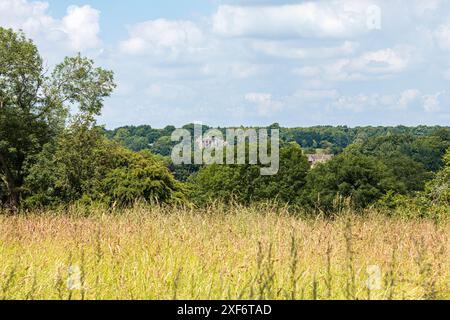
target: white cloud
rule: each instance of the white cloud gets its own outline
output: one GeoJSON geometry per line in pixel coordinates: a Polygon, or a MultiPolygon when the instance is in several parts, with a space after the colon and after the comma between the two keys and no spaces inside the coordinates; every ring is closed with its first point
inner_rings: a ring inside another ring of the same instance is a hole
{"type": "Polygon", "coordinates": [[[439,9],[442,3],[442,0],[425,0],[427,1],[421,0],[414,0],[413,3],[413,9],[419,16],[427,14],[433,13],[438,9],[439,9]]]}
{"type": "Polygon", "coordinates": [[[319,75],[321,71],[321,69],[320,67],[312,66],[304,66],[306,67],[296,68],[292,71],[293,73],[293,74],[304,77],[315,77],[319,75]]]}
{"type": "Polygon", "coordinates": [[[152,100],[165,101],[190,100],[195,98],[196,94],[195,90],[187,86],[178,84],[162,83],[158,83],[154,84],[150,84],[145,91],[146,96],[152,100]]]}
{"type": "Polygon", "coordinates": [[[18,30],[21,29],[30,37],[39,42],[47,45],[51,44],[53,50],[62,44],[63,49],[67,49],[73,51],[80,51],[97,48],[102,44],[99,38],[100,27],[99,24],[100,12],[87,5],[83,6],[69,6],[66,16],[61,19],[56,19],[48,14],[49,5],[47,2],[20,0],[0,0],[0,25],[18,30]]]}
{"type": "Polygon", "coordinates": [[[83,7],[71,6],[67,9],[67,15],[62,20],[62,30],[67,34],[69,45],[72,49],[79,51],[87,49],[99,47],[101,42],[98,36],[100,29],[99,20],[100,16],[100,12],[92,8],[88,5],[81,6],[83,7]]]}
{"type": "Polygon", "coordinates": [[[204,75],[213,76],[218,76],[223,77],[230,76],[235,79],[244,79],[249,78],[255,76],[259,74],[263,71],[264,67],[256,64],[245,62],[238,62],[224,63],[217,62],[215,63],[208,63],[203,66],[202,71],[204,75]]]}
{"type": "Polygon", "coordinates": [[[426,112],[431,112],[429,113],[438,112],[442,110],[442,108],[439,99],[443,92],[439,92],[434,94],[428,95],[426,95],[423,97],[424,101],[424,108],[426,112]]]}
{"type": "Polygon", "coordinates": [[[250,102],[260,104],[270,102],[272,99],[272,95],[269,93],[263,93],[257,92],[259,93],[248,93],[245,95],[245,99],[250,102]]]}
{"type": "Polygon", "coordinates": [[[252,44],[254,49],[268,55],[282,58],[295,59],[325,59],[333,57],[350,55],[354,53],[358,45],[354,42],[346,41],[340,46],[332,47],[307,47],[299,46],[298,44],[285,41],[256,41],[252,44]]]}
{"type": "Polygon", "coordinates": [[[317,37],[322,38],[327,37],[340,38],[351,37],[369,32],[367,25],[367,10],[371,2],[363,0],[358,1],[354,0],[340,1],[329,1],[308,2],[299,4],[270,6],[239,6],[221,5],[213,18],[213,30],[220,35],[236,37],[251,36],[268,36],[272,35],[285,36],[317,37]]]}
{"type": "Polygon", "coordinates": [[[368,108],[372,108],[376,105],[376,101],[378,97],[376,94],[371,96],[363,94],[359,94],[354,96],[341,96],[337,99],[331,103],[331,106],[339,110],[350,110],[355,112],[359,112],[363,111],[368,108]]]}
{"type": "Polygon", "coordinates": [[[259,116],[268,117],[281,110],[283,105],[282,101],[277,101],[273,99],[272,94],[268,93],[256,92],[251,93],[247,93],[245,96],[245,100],[257,106],[259,116]]]}
{"type": "Polygon", "coordinates": [[[2,0],[0,3],[0,25],[16,29],[23,29],[28,35],[32,37],[37,35],[45,29],[54,27],[56,21],[46,13],[48,9],[49,5],[47,2],[29,2],[25,0],[2,0]]]}
{"type": "Polygon", "coordinates": [[[315,100],[332,99],[336,99],[339,95],[338,91],[336,90],[308,90],[302,89],[300,90],[299,90],[294,93],[294,97],[299,99],[302,100],[315,100]]]}
{"type": "Polygon", "coordinates": [[[434,32],[433,34],[436,42],[439,47],[440,48],[445,51],[450,51],[450,23],[440,25],[434,32]]]}
{"type": "Polygon", "coordinates": [[[447,69],[443,71],[442,74],[443,78],[447,80],[450,80],[450,69],[447,69]]]}
{"type": "Polygon", "coordinates": [[[297,75],[308,78],[313,77],[320,77],[327,81],[363,81],[381,79],[406,71],[414,61],[413,48],[406,46],[399,46],[394,48],[390,48],[367,52],[355,57],[351,58],[338,59],[324,64],[305,66],[299,69],[295,68],[292,72],[297,75]]]}
{"type": "Polygon", "coordinates": [[[329,107],[340,110],[350,110],[356,112],[363,112],[374,110],[380,110],[399,111],[411,109],[413,107],[418,106],[422,103],[424,110],[428,112],[438,112],[442,110],[440,99],[445,92],[439,92],[432,94],[422,94],[418,89],[409,89],[397,94],[381,94],[377,93],[371,94],[366,94],[362,93],[355,95],[345,95],[337,94],[337,98],[332,100],[329,107]]]}
{"type": "Polygon", "coordinates": [[[405,90],[405,91],[401,93],[400,97],[398,100],[398,107],[401,109],[406,109],[420,97],[420,91],[415,89],[408,89],[410,90],[405,90]]]}
{"type": "Polygon", "coordinates": [[[350,61],[349,66],[351,70],[374,74],[387,74],[403,72],[409,65],[411,58],[411,48],[403,47],[399,47],[394,49],[390,48],[366,53],[357,58],[350,61]]]}
{"type": "Polygon", "coordinates": [[[162,19],[158,19],[137,24],[129,28],[129,38],[120,44],[123,53],[134,55],[152,54],[150,55],[167,54],[176,56],[182,52],[192,52],[201,49],[204,39],[204,35],[201,29],[192,22],[188,21],[174,21],[162,19]]]}
{"type": "Polygon", "coordinates": [[[426,101],[429,96],[423,95],[416,89],[409,89],[396,94],[388,94],[372,93],[370,94],[362,93],[354,95],[348,95],[342,94],[338,91],[333,89],[325,90],[315,89],[317,90],[301,89],[295,92],[292,96],[292,101],[299,102],[302,104],[309,103],[326,105],[333,109],[340,110],[349,110],[355,112],[360,112],[374,110],[406,110],[416,105],[421,101],[426,101]]]}

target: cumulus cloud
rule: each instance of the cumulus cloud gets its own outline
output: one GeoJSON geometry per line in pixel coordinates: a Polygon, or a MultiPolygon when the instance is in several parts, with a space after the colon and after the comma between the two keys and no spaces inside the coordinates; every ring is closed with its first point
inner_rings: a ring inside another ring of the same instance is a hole
{"type": "Polygon", "coordinates": [[[194,90],[186,86],[178,84],[161,83],[159,84],[151,84],[145,91],[146,95],[153,100],[162,101],[168,101],[189,100],[195,98],[196,94],[194,90]]]}
{"type": "Polygon", "coordinates": [[[393,94],[384,94],[376,93],[368,94],[362,93],[354,95],[345,95],[338,93],[330,101],[329,106],[334,109],[343,110],[349,110],[355,112],[364,112],[376,110],[397,111],[402,111],[409,110],[413,108],[417,108],[423,106],[424,111],[431,113],[442,111],[442,108],[440,100],[443,96],[445,92],[439,92],[432,94],[422,94],[418,89],[408,89],[399,93],[393,94]]]}
{"type": "Polygon", "coordinates": [[[431,112],[429,113],[438,112],[442,110],[442,109],[439,98],[443,93],[444,92],[440,92],[433,94],[424,96],[424,108],[426,112],[431,112]]]}
{"type": "Polygon", "coordinates": [[[2,0],[0,3],[0,25],[16,29],[23,29],[30,37],[36,36],[46,29],[53,29],[56,23],[54,19],[47,14],[49,4],[45,2],[29,2],[25,0],[2,0]]]}
{"type": "Polygon", "coordinates": [[[134,25],[129,28],[129,38],[120,44],[121,52],[132,55],[157,54],[169,54],[175,56],[183,52],[191,52],[199,50],[203,44],[204,36],[203,31],[191,21],[174,21],[163,19],[158,19],[144,22],[134,25]]]}
{"type": "Polygon", "coordinates": [[[398,104],[397,104],[400,109],[406,109],[420,97],[420,91],[416,89],[408,89],[401,93],[401,94],[398,100],[398,104]]]}
{"type": "Polygon", "coordinates": [[[213,30],[218,34],[232,37],[265,36],[275,36],[328,37],[339,38],[352,37],[369,32],[367,11],[372,3],[364,0],[356,1],[323,1],[271,6],[243,6],[221,5],[213,18],[213,30]]]}
{"type": "Polygon", "coordinates": [[[436,42],[439,48],[446,51],[450,51],[450,21],[449,23],[443,24],[438,27],[434,32],[433,35],[436,42]]]}
{"type": "Polygon", "coordinates": [[[323,64],[306,66],[299,68],[294,68],[292,71],[293,74],[304,77],[320,77],[329,81],[354,81],[383,79],[390,76],[404,72],[411,66],[414,61],[414,56],[413,49],[407,46],[399,46],[394,48],[389,48],[373,51],[369,51],[353,57],[347,58],[339,58],[323,64]]]}
{"type": "Polygon", "coordinates": [[[259,116],[268,117],[281,110],[283,105],[282,101],[277,101],[273,99],[272,94],[268,93],[260,92],[254,92],[245,94],[245,100],[257,106],[257,111],[259,116]]]}
{"type": "Polygon", "coordinates": [[[294,97],[300,100],[316,100],[333,99],[338,98],[339,94],[337,90],[309,90],[302,89],[300,90],[299,90],[294,93],[294,97]]]}
{"type": "Polygon", "coordinates": [[[398,47],[394,49],[389,48],[365,53],[359,57],[350,61],[349,64],[349,69],[366,73],[379,74],[383,74],[398,73],[404,71],[408,66],[411,61],[411,48],[405,47],[398,47]]]}
{"type": "Polygon", "coordinates": [[[228,63],[222,62],[216,62],[214,63],[207,63],[203,66],[202,71],[204,75],[211,76],[216,76],[225,77],[230,76],[235,79],[244,79],[255,76],[261,73],[265,67],[257,64],[246,62],[232,62],[228,63]]]}
{"type": "Polygon", "coordinates": [[[68,37],[68,43],[71,48],[75,50],[80,51],[87,49],[99,47],[101,42],[98,36],[100,31],[99,18],[100,20],[100,13],[98,10],[91,8],[88,4],[80,7],[76,6],[70,6],[67,10],[67,15],[62,19],[61,28],[68,37]]]}
{"type": "Polygon", "coordinates": [[[418,14],[420,16],[436,12],[437,8],[438,10],[442,4],[443,0],[429,0],[425,1],[421,0],[414,0],[412,1],[413,5],[413,9],[417,15],[418,14]]]}
{"type": "Polygon", "coordinates": [[[38,42],[55,47],[61,44],[63,48],[73,51],[81,51],[100,47],[102,41],[99,39],[100,25],[99,27],[100,12],[88,5],[82,6],[70,6],[67,11],[66,15],[61,19],[56,19],[49,15],[48,10],[50,5],[46,2],[21,0],[2,0],[0,3],[0,25],[18,30],[21,29],[29,36],[38,42]]]}
{"type": "Polygon", "coordinates": [[[282,41],[255,41],[253,44],[253,48],[258,51],[267,55],[283,58],[292,59],[325,59],[333,57],[346,56],[354,54],[358,46],[355,42],[346,41],[341,45],[333,47],[308,47],[302,46],[294,42],[282,41]]]}
{"type": "Polygon", "coordinates": [[[294,68],[292,72],[292,73],[299,76],[306,77],[315,77],[319,75],[320,75],[321,69],[320,67],[316,66],[304,66],[306,67],[294,68]]]}

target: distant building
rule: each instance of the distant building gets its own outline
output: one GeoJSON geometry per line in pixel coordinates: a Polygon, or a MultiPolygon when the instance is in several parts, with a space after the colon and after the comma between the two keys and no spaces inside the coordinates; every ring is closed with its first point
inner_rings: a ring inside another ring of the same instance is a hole
{"type": "Polygon", "coordinates": [[[333,155],[327,154],[310,154],[306,156],[308,156],[308,160],[311,165],[313,168],[317,166],[319,164],[324,164],[331,160],[333,157],[333,155]]]}

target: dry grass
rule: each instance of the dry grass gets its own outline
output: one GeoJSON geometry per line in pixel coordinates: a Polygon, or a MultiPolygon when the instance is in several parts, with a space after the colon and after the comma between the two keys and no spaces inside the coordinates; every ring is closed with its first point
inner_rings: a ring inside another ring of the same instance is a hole
{"type": "Polygon", "coordinates": [[[217,208],[204,211],[138,207],[108,215],[107,211],[97,210],[89,217],[76,216],[76,207],[65,215],[48,212],[16,217],[0,215],[0,299],[450,299],[449,241],[450,237],[449,222],[392,219],[373,213],[362,217],[349,213],[332,220],[295,218],[271,207],[249,208],[236,207],[229,209],[217,208]],[[372,286],[367,286],[368,279],[372,286]]]}

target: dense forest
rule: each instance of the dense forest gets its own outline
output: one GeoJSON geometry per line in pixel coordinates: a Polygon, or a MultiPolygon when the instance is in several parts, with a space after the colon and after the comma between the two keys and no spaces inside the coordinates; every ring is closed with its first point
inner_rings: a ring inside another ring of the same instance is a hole
{"type": "MultiPolygon", "coordinates": [[[[0,28],[0,177],[0,200],[3,206],[14,211],[31,208],[81,203],[86,204],[101,203],[110,206],[128,206],[139,200],[163,204],[193,206],[205,206],[218,201],[226,203],[234,202],[245,205],[260,202],[271,201],[300,210],[329,213],[335,211],[345,201],[358,208],[377,206],[393,209],[411,208],[405,212],[442,214],[448,212],[450,193],[450,127],[341,127],[282,128],[276,123],[269,128],[281,130],[280,171],[275,176],[260,176],[259,165],[174,165],[170,157],[173,146],[171,135],[176,128],[170,125],[163,129],[155,129],[150,126],[130,126],[107,131],[96,123],[96,117],[100,115],[105,99],[113,92],[115,85],[113,72],[96,67],[94,62],[79,55],[65,60],[50,73],[46,71],[36,46],[22,34],[0,28]],[[313,167],[306,156],[317,153],[334,155],[330,161],[313,167]]],[[[189,124],[183,128],[192,131],[195,125],[189,124]]]]}
{"type": "MultiPolygon", "coordinates": [[[[358,128],[323,126],[304,128],[283,128],[274,123],[270,128],[280,129],[282,140],[281,165],[280,174],[276,177],[260,177],[258,169],[251,166],[233,166],[229,167],[214,165],[205,167],[192,165],[188,166],[176,166],[172,164],[169,156],[174,145],[170,136],[175,127],[169,126],[163,129],[155,129],[150,126],[131,126],[104,131],[108,138],[135,152],[147,150],[162,157],[176,178],[191,185],[192,197],[196,203],[205,204],[218,199],[228,201],[232,200],[247,204],[270,199],[306,207],[320,206],[325,209],[331,209],[338,195],[345,197],[352,197],[354,204],[363,207],[376,203],[391,206],[398,202],[425,192],[435,192],[430,189],[436,176],[441,177],[445,165],[444,157],[450,145],[450,127],[424,126],[410,127],[356,127],[358,128]],[[330,162],[312,169],[306,160],[305,154],[326,153],[335,156],[330,162]]],[[[443,190],[441,200],[448,196],[448,183],[440,186],[443,190]]],[[[192,131],[194,126],[190,124],[182,128],[192,131]]],[[[212,128],[204,125],[204,131],[212,128]]],[[[225,128],[217,128],[223,132],[225,128]]]]}

